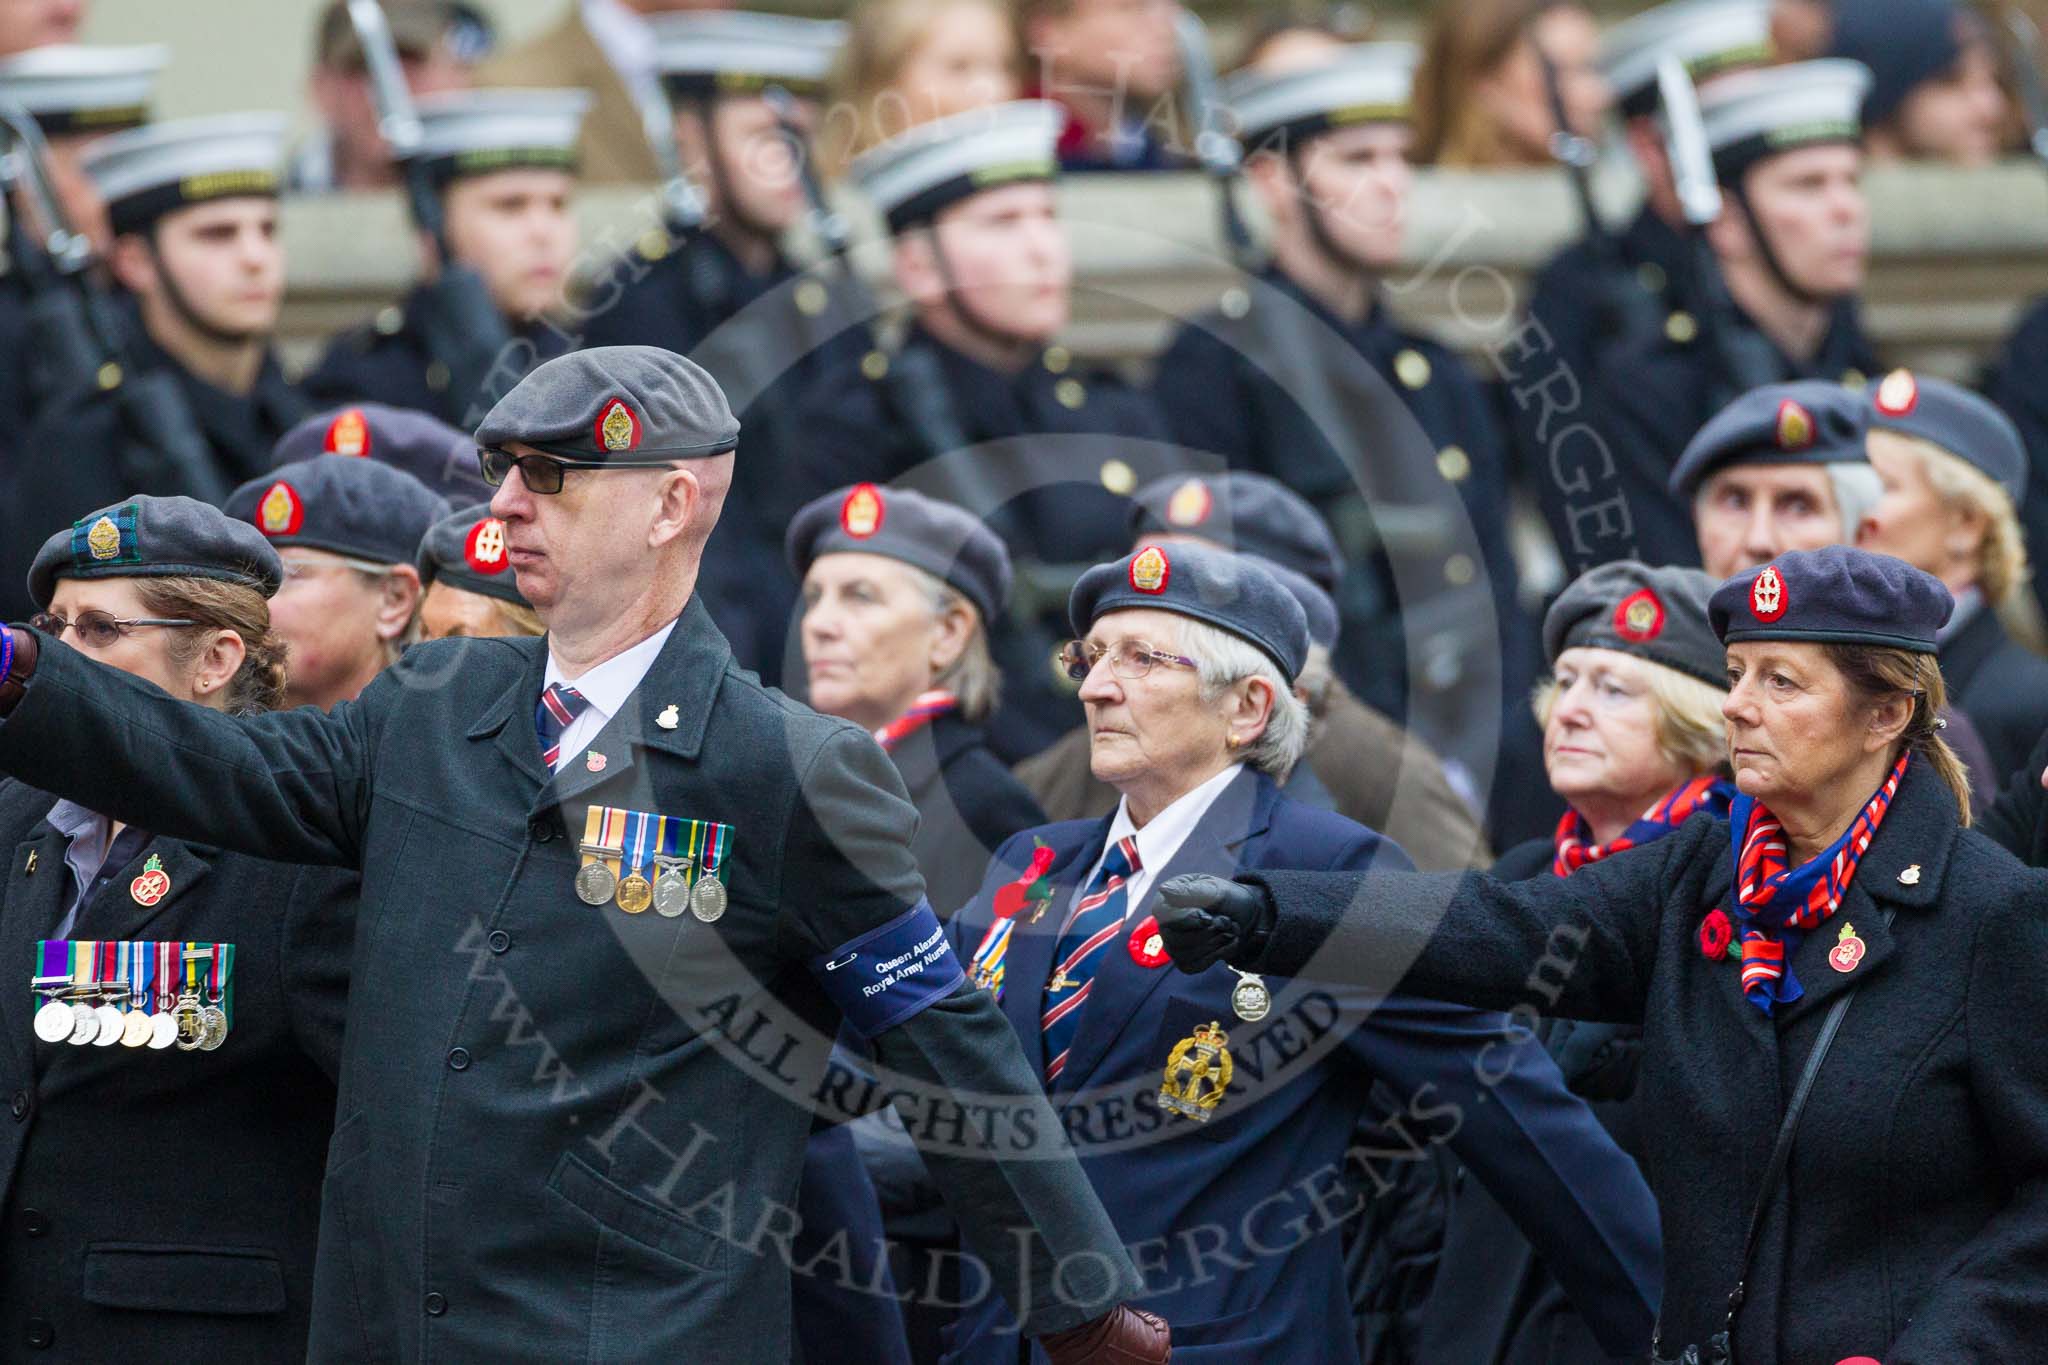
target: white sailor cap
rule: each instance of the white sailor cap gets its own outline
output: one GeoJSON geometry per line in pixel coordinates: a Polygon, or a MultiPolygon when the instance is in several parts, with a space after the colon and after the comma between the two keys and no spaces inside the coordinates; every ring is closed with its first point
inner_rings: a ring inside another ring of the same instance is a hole
{"type": "Polygon", "coordinates": [[[415,105],[422,125],[420,153],[432,178],[442,184],[457,178],[511,169],[574,169],[582,121],[593,100],[583,89],[504,88],[449,91],[421,97],[415,105]]]}
{"type": "Polygon", "coordinates": [[[833,61],[846,40],[848,25],[841,21],[739,11],[702,11],[666,13],[652,18],[657,43],[656,68],[672,96],[699,98],[722,94],[756,94],[769,87],[781,87],[798,96],[820,91],[833,61]]]}
{"type": "Polygon", "coordinates": [[[1057,139],[1065,118],[1059,106],[1048,101],[1024,100],[978,108],[919,125],[879,145],[854,161],[849,176],[884,216],[892,234],[932,219],[942,208],[978,193],[1012,183],[1053,180],[1057,175],[1057,139]]]}
{"type": "Polygon", "coordinates": [[[1626,117],[1653,115],[1658,106],[1658,66],[1665,57],[1675,57],[1697,83],[1732,70],[1769,63],[1773,55],[1770,0],[1672,0],[1614,26],[1602,41],[1600,65],[1626,117]]]}
{"type": "Polygon", "coordinates": [[[1734,73],[1702,90],[1700,97],[1702,120],[1718,178],[1732,185],[1759,160],[1808,146],[1861,141],[1860,109],[1872,80],[1870,69],[1856,61],[1825,59],[1734,73]]]}
{"type": "Polygon", "coordinates": [[[166,213],[191,204],[232,197],[274,197],[279,193],[287,122],[284,114],[249,112],[159,122],[110,135],[86,148],[80,159],[81,167],[107,205],[111,226],[116,233],[143,231],[166,213]]]}
{"type": "Polygon", "coordinates": [[[1407,122],[1411,119],[1413,79],[1421,51],[1410,43],[1376,42],[1345,45],[1315,65],[1281,71],[1241,70],[1225,80],[1218,92],[1220,102],[1234,113],[1238,139],[1250,147],[1270,139],[1293,140],[1307,138],[1333,128],[1366,123],[1407,122]]]}
{"type": "Polygon", "coordinates": [[[0,59],[0,95],[17,101],[47,135],[108,133],[138,126],[147,122],[157,78],[168,59],[168,48],[160,45],[128,46],[97,46],[54,44],[28,50],[0,59]]]}

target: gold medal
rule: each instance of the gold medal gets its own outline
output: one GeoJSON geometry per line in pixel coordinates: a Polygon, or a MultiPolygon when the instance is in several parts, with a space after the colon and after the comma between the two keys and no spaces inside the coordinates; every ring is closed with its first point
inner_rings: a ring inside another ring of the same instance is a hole
{"type": "Polygon", "coordinates": [[[643,876],[635,873],[618,881],[615,897],[618,907],[627,914],[638,915],[648,909],[653,900],[652,884],[643,876]]]}
{"type": "Polygon", "coordinates": [[[153,1033],[152,1016],[142,1009],[134,1007],[124,1014],[124,1024],[120,1042],[122,1046],[130,1048],[144,1048],[150,1041],[153,1033]]]}
{"type": "Polygon", "coordinates": [[[1272,1002],[1270,993],[1261,977],[1253,973],[1239,973],[1240,979],[1231,996],[1232,1008],[1239,1018],[1247,1022],[1256,1022],[1264,1018],[1270,1011],[1272,1002]]]}
{"type": "Polygon", "coordinates": [[[715,922],[724,914],[727,907],[728,899],[725,887],[713,874],[705,873],[696,883],[691,892],[690,903],[692,912],[698,920],[708,923],[715,922]]]}
{"type": "Polygon", "coordinates": [[[1213,1020],[1174,1046],[1167,1061],[1159,1096],[1161,1106],[1169,1112],[1196,1123],[1208,1122],[1222,1101],[1233,1074],[1233,1062],[1227,1047],[1228,1037],[1213,1020]]]}

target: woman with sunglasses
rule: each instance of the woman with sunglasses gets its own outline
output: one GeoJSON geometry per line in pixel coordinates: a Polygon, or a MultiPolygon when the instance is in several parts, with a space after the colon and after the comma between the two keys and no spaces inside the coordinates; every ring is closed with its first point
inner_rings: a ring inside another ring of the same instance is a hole
{"type": "MultiPolygon", "coordinates": [[[[10,859],[0,886],[0,1086],[16,1122],[6,1125],[0,1329],[15,1348],[53,1349],[66,1359],[270,1362],[304,1357],[324,1162],[334,1111],[351,922],[346,874],[268,862],[150,833],[9,780],[0,784],[0,855],[10,859]]],[[[29,575],[35,628],[176,697],[234,714],[273,710],[284,692],[285,648],[269,625],[268,600],[280,586],[280,560],[256,529],[191,498],[139,496],[81,519],[45,542],[29,575]]]]}

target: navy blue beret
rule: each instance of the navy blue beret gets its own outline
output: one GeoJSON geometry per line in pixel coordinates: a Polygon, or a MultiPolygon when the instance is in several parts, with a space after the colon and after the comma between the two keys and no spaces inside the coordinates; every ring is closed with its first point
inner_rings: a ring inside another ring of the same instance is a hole
{"type": "Polygon", "coordinates": [[[1705,571],[1677,566],[1651,567],[1638,561],[1618,561],[1595,567],[1569,584],[1550,608],[1543,623],[1543,641],[1548,662],[1554,665],[1560,654],[1573,647],[1601,648],[1633,654],[1721,688],[1726,689],[1725,651],[1708,622],[1707,603],[1717,584],[1705,571]]]}
{"type": "Polygon", "coordinates": [[[433,523],[421,537],[415,562],[423,587],[438,580],[458,589],[520,605],[529,605],[517,587],[516,576],[510,564],[504,523],[490,514],[488,504],[477,504],[454,511],[433,523]]]}
{"type": "Polygon", "coordinates": [[[1276,480],[1260,474],[1234,471],[1215,475],[1175,476],[1153,481],[1134,494],[1130,520],[1134,543],[1160,536],[1192,537],[1278,564],[1310,580],[1328,594],[1335,594],[1345,567],[1333,535],[1324,519],[1304,498],[1276,480]]]}
{"type": "Polygon", "coordinates": [[[739,426],[718,383],[702,367],[674,352],[651,346],[611,346],[575,351],[543,363],[527,375],[490,410],[475,434],[477,445],[496,449],[520,442],[565,459],[615,465],[651,465],[728,453],[736,448],[739,426]]]}
{"type": "Polygon", "coordinates": [[[1873,80],[1861,110],[1865,125],[1879,124],[1890,118],[1917,86],[1947,70],[1961,56],[1966,14],[1956,0],[1855,0],[1834,6],[1833,55],[1858,60],[1871,69],[1873,80]]]}
{"type": "Polygon", "coordinates": [[[1840,545],[1788,553],[1759,569],[1746,571],[1727,580],[1716,589],[1708,607],[1715,632],[1726,643],[1755,640],[1797,640],[1873,645],[1929,654],[1937,652],[1938,633],[1953,612],[1955,601],[1937,578],[1896,558],[1840,545]]]}
{"type": "Polygon", "coordinates": [[[1866,461],[1867,405],[1862,395],[1834,382],[1809,380],[1765,386],[1744,394],[1710,419],[1689,442],[1670,476],[1669,487],[1676,496],[1690,500],[1707,477],[1725,466],[1760,464],[1825,464],[1866,461]]]}
{"type": "Polygon", "coordinates": [[[1149,545],[1120,560],[1090,568],[1079,579],[1070,596],[1069,615],[1075,633],[1084,635],[1099,616],[1122,609],[1158,609],[1202,621],[1245,639],[1274,661],[1290,684],[1300,675],[1310,643],[1307,619],[1298,599],[1255,559],[1202,545],[1149,545]]]}
{"type": "Polygon", "coordinates": [[[1999,408],[1980,395],[1944,380],[1918,376],[1902,368],[1887,376],[1869,395],[1869,426],[1923,439],[1973,466],[2002,488],[2016,505],[2023,494],[2028,472],[2028,456],[2018,429],[1999,408]]]}
{"type": "Polygon", "coordinates": [[[985,624],[994,621],[1008,603],[1013,571],[1006,546],[976,517],[958,506],[906,489],[887,489],[865,483],[833,491],[809,502],[794,517],[784,539],[789,563],[800,580],[818,557],[837,552],[869,553],[892,558],[919,568],[956,589],[975,605],[985,624]]]}
{"type": "Polygon", "coordinates": [[[351,556],[378,564],[412,564],[425,531],[449,511],[446,501],[410,475],[391,466],[364,459],[338,458],[324,455],[280,467],[232,491],[223,507],[229,516],[252,524],[275,546],[299,546],[351,556]]]}
{"type": "Polygon", "coordinates": [[[290,428],[272,448],[272,467],[324,454],[365,457],[401,469],[455,504],[489,500],[493,490],[482,479],[473,437],[425,412],[365,402],[319,413],[290,428]]]}
{"type": "Polygon", "coordinates": [[[266,598],[275,594],[282,580],[282,566],[275,551],[253,528],[209,504],[187,497],[139,495],[92,513],[51,536],[38,551],[28,575],[29,593],[39,608],[47,609],[59,578],[90,579],[121,577],[202,577],[256,588],[266,598]]]}

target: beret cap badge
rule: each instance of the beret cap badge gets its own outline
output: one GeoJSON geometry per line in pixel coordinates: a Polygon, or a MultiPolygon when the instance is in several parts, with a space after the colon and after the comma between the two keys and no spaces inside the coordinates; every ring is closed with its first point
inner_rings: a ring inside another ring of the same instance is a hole
{"type": "Polygon", "coordinates": [[[104,561],[116,558],[120,554],[121,542],[119,530],[111,517],[103,515],[89,527],[86,538],[87,550],[95,561],[104,561]]]}
{"type": "Polygon", "coordinates": [[[599,449],[610,453],[629,452],[637,448],[641,442],[642,430],[639,418],[622,399],[613,398],[600,410],[595,423],[595,442],[599,449]]]}
{"type": "Polygon", "coordinates": [[[303,502],[290,484],[280,480],[272,485],[258,505],[259,527],[267,536],[294,535],[302,526],[304,515],[303,502]]]}
{"type": "Polygon", "coordinates": [[[495,575],[501,573],[508,567],[507,549],[504,522],[494,517],[485,517],[477,522],[465,539],[464,558],[470,568],[481,575],[495,575]]]}
{"type": "Polygon", "coordinates": [[[329,426],[323,443],[325,452],[339,455],[365,457],[370,453],[370,431],[364,414],[360,409],[350,408],[338,413],[329,426]]]}
{"type": "Polygon", "coordinates": [[[1614,628],[1621,637],[1636,643],[1647,643],[1656,639],[1662,632],[1665,624],[1666,614],[1662,603],[1651,589],[1644,588],[1622,600],[1616,607],[1614,618],[1614,628]]]}
{"type": "Polygon", "coordinates": [[[1909,415],[1917,406],[1919,401],[1919,386],[1911,371],[1900,369],[1892,372],[1880,384],[1876,397],[1876,405],[1879,411],[1887,416],[1898,417],[1909,415]]]}
{"type": "Polygon", "coordinates": [[[1213,498],[1207,485],[1199,479],[1191,478],[1180,485],[1170,497],[1166,510],[1167,520],[1171,525],[1183,527],[1198,526],[1206,522],[1212,510],[1213,498]]]}
{"type": "Polygon", "coordinates": [[[884,517],[884,505],[879,491],[873,484],[863,483],[851,488],[842,505],[840,519],[842,527],[849,536],[862,539],[871,537],[879,531],[884,517]]]}
{"type": "Polygon", "coordinates": [[[1131,561],[1129,575],[1132,586],[1138,593],[1157,594],[1164,592],[1170,577],[1170,564],[1163,550],[1156,546],[1148,546],[1131,561]]]}
{"type": "Polygon", "coordinates": [[[1808,448],[1816,440],[1817,426],[1811,413],[1797,401],[1789,398],[1781,401],[1777,415],[1777,441],[1781,451],[1796,451],[1808,448]]]}
{"type": "Polygon", "coordinates": [[[1785,584],[1775,565],[1768,565],[1760,572],[1751,587],[1751,613],[1759,620],[1767,623],[1777,621],[1785,614],[1788,605],[1785,584]]]}

